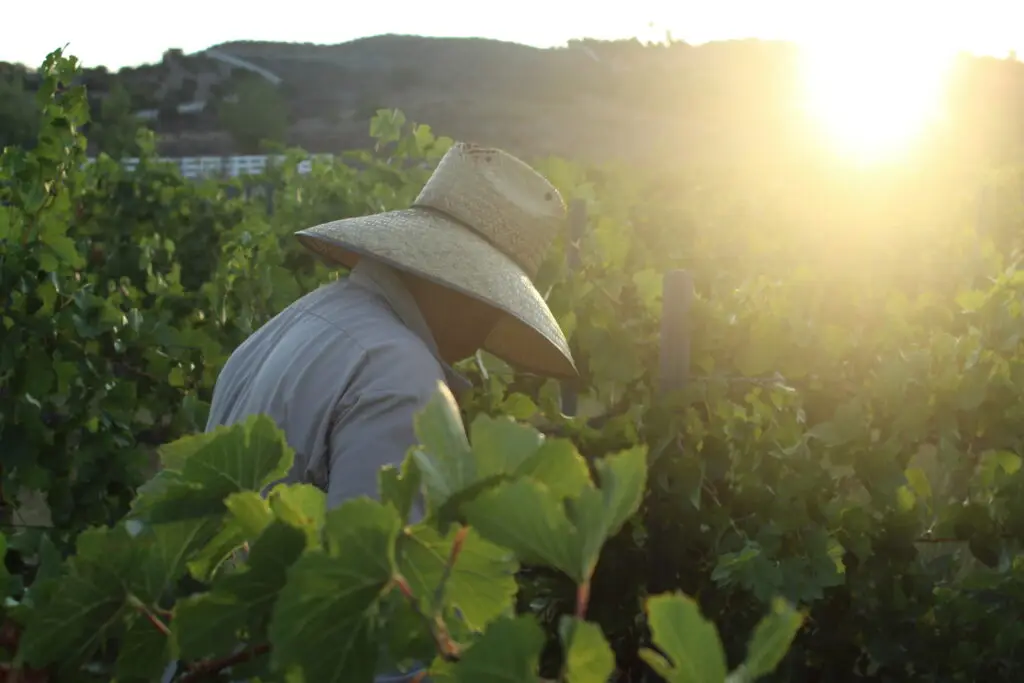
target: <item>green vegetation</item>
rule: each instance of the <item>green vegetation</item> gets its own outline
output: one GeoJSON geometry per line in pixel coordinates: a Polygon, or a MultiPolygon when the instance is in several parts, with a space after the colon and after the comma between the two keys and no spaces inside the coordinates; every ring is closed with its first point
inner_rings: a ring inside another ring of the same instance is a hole
{"type": "Polygon", "coordinates": [[[269,142],[284,143],[288,124],[288,103],[276,86],[258,76],[249,75],[239,79],[229,99],[220,104],[219,115],[222,126],[231,134],[240,153],[258,153],[261,149],[261,143],[269,142]]]}
{"type": "Polygon", "coordinates": [[[0,74],[0,148],[10,145],[24,146],[31,143],[36,136],[37,115],[32,93],[26,88],[20,73],[6,75],[0,74]]]}
{"type": "Polygon", "coordinates": [[[289,162],[258,180],[272,190],[274,211],[236,191],[249,180],[187,182],[156,157],[152,136],[139,135],[141,165],[131,173],[107,156],[84,165],[87,109],[74,62],[55,52],[42,68],[37,142],[31,148],[9,147],[0,158],[0,430],[4,532],[3,681],[152,681],[171,661],[182,661],[176,680],[369,681],[373,673],[413,660],[429,663],[433,681],[515,680],[619,681],[1013,681],[1021,669],[1024,507],[1020,420],[1024,394],[1020,258],[1023,177],[1011,166],[983,176],[942,159],[903,168],[847,170],[811,161],[767,164],[755,154],[743,164],[647,175],[550,159],[537,163],[568,199],[585,201],[589,216],[577,270],[567,271],[564,240],[544,267],[538,282],[569,335],[582,369],[580,417],[561,416],[556,383],[515,373],[488,355],[463,364],[477,386],[458,411],[443,391],[417,421],[420,443],[401,467],[381,472],[381,502],[361,499],[327,513],[320,493],[306,486],[278,487],[266,502],[255,493],[287,467],[291,454],[267,419],[201,435],[212,384],[229,351],[278,309],[333,275],[296,245],[290,234],[301,225],[408,205],[450,142],[392,112],[379,114],[371,126],[377,145],[300,176],[289,162]],[[681,393],[664,397],[656,389],[662,273],[676,267],[694,274],[691,379],[681,393]],[[45,494],[52,526],[25,526],[24,502],[33,491],[45,494]],[[410,495],[422,486],[432,513],[423,524],[403,525],[410,495]],[[152,477],[154,452],[164,467],[152,477]]]}

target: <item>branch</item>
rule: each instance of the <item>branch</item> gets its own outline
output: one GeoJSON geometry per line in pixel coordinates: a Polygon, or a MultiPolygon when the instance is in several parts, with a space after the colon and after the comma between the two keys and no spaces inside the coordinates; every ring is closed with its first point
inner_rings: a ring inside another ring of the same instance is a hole
{"type": "Polygon", "coordinates": [[[210,675],[216,674],[229,667],[249,661],[270,651],[270,644],[265,643],[246,649],[234,654],[220,658],[199,662],[190,666],[189,673],[180,679],[179,683],[195,683],[210,675]]]}

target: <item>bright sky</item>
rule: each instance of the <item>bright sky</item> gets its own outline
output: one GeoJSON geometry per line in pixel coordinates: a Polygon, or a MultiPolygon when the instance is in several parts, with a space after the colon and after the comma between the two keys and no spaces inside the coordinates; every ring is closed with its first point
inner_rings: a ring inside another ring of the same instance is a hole
{"type": "Polygon", "coordinates": [[[755,0],[631,0],[606,4],[580,0],[522,0],[504,5],[474,0],[392,0],[382,3],[361,3],[297,0],[259,2],[232,0],[178,0],[144,9],[136,0],[52,0],[45,4],[45,18],[36,4],[17,0],[5,0],[3,23],[16,29],[4,31],[0,44],[0,60],[39,65],[47,52],[64,44],[88,66],[105,65],[110,68],[157,61],[166,49],[176,47],[191,53],[221,42],[241,39],[332,44],[370,35],[396,33],[435,36],[481,36],[541,46],[560,45],[574,37],[658,39],[669,29],[678,38],[694,44],[719,39],[754,37],[823,42],[845,37],[842,43],[870,46],[881,37],[888,42],[897,34],[907,50],[934,45],[1002,56],[1014,48],[1024,57],[1024,0],[755,0]]]}

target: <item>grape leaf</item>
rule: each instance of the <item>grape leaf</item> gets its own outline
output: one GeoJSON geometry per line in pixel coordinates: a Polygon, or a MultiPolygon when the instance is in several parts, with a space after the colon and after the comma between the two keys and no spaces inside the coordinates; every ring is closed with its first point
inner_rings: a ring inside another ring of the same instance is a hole
{"type": "Polygon", "coordinates": [[[120,624],[126,606],[127,594],[124,578],[132,574],[138,559],[138,549],[123,526],[111,528],[93,528],[82,533],[77,540],[77,554],[68,560],[66,575],[59,580],[48,602],[33,613],[20,642],[19,655],[31,666],[38,668],[57,662],[71,670],[98,648],[113,627],[120,624]]]}
{"type": "Polygon", "coordinates": [[[437,510],[453,495],[467,488],[476,481],[474,462],[458,408],[451,393],[444,384],[439,382],[438,392],[415,418],[415,432],[421,444],[413,450],[413,456],[421,475],[426,499],[429,509],[437,510]]]}
{"type": "Polygon", "coordinates": [[[243,491],[226,496],[224,504],[230,514],[229,521],[246,538],[257,537],[274,518],[267,500],[255,491],[243,491]]]}
{"type": "Polygon", "coordinates": [[[501,484],[481,494],[462,508],[470,525],[489,541],[513,550],[520,560],[529,564],[542,564],[561,570],[579,584],[585,580],[581,560],[581,543],[578,532],[566,516],[561,500],[542,484],[528,479],[520,479],[501,484]]]}
{"type": "MultiPolygon", "coordinates": [[[[444,602],[446,608],[455,608],[470,629],[482,630],[485,625],[512,607],[517,588],[515,576],[519,566],[510,552],[483,539],[473,529],[468,529],[459,554],[445,585],[444,602]]],[[[444,538],[430,526],[418,525],[405,531],[399,541],[397,560],[399,571],[406,578],[424,613],[431,613],[435,592],[442,579],[450,555],[453,539],[459,530],[453,530],[444,538]]]]}
{"type": "Polygon", "coordinates": [[[292,464],[293,453],[289,447],[283,433],[268,416],[258,415],[228,429],[216,438],[206,442],[190,457],[186,459],[181,471],[183,480],[201,485],[207,495],[222,499],[230,494],[245,491],[262,491],[267,485],[286,476],[292,464]]]}
{"type": "Polygon", "coordinates": [[[528,477],[542,483],[558,498],[576,497],[591,483],[589,470],[586,462],[576,449],[572,442],[566,439],[547,439],[531,457],[520,465],[515,472],[516,476],[528,477]]]}
{"type": "MultiPolygon", "coordinates": [[[[250,629],[262,630],[286,581],[288,569],[292,566],[309,544],[308,530],[276,519],[268,525],[252,545],[245,563],[235,572],[221,576],[217,579],[208,593],[192,596],[177,604],[172,627],[184,657],[191,659],[225,655],[231,652],[238,642],[237,633],[242,627],[248,625],[250,629]]],[[[290,519],[299,523],[304,520],[294,518],[294,508],[284,508],[290,519]]]]}
{"type": "Polygon", "coordinates": [[[269,507],[278,519],[305,532],[309,545],[319,544],[319,537],[325,521],[326,511],[326,497],[323,491],[309,484],[296,484],[285,486],[276,486],[269,496],[269,507]]]}
{"type": "Polygon", "coordinates": [[[270,484],[283,478],[291,467],[294,455],[288,446],[283,434],[268,416],[252,416],[246,422],[216,429],[216,438],[196,437],[198,446],[189,455],[183,455],[185,447],[179,447],[175,458],[183,460],[182,471],[164,470],[143,488],[133,507],[136,517],[156,523],[205,516],[223,515],[225,508],[224,499],[232,494],[249,491],[260,492],[270,484]]]}
{"type": "Polygon", "coordinates": [[[232,653],[239,643],[239,632],[245,627],[248,613],[247,605],[237,597],[225,591],[214,590],[208,593],[190,596],[177,602],[171,622],[172,633],[182,658],[192,662],[207,657],[225,656],[232,653]]]}
{"type": "Polygon", "coordinates": [[[608,683],[615,666],[615,657],[598,625],[564,615],[559,624],[559,631],[565,656],[565,682],[570,683],[608,683]]]}
{"type": "Polygon", "coordinates": [[[275,604],[269,630],[270,639],[275,645],[272,654],[275,667],[281,671],[295,666],[301,670],[306,680],[329,683],[373,681],[377,655],[371,636],[372,628],[368,613],[391,578],[394,570],[394,549],[401,522],[394,508],[363,498],[348,501],[327,514],[324,529],[325,549],[308,549],[289,570],[288,579],[275,604]]]}
{"type": "Polygon", "coordinates": [[[471,423],[470,432],[473,457],[476,463],[475,481],[513,473],[534,455],[543,442],[543,436],[534,428],[517,423],[506,417],[492,417],[486,414],[481,414],[471,423]]]}
{"type": "Polygon", "coordinates": [[[414,509],[416,498],[419,493],[422,479],[411,450],[402,463],[400,470],[392,465],[384,466],[378,473],[379,488],[382,502],[395,506],[403,522],[408,521],[414,509]]]}
{"type": "Polygon", "coordinates": [[[646,448],[642,446],[608,456],[596,462],[595,466],[601,485],[600,489],[584,488],[577,497],[568,499],[567,504],[571,520],[582,533],[580,549],[583,575],[589,577],[597,561],[601,547],[606,539],[617,533],[628,518],[638,509],[644,494],[646,483],[646,448]]]}
{"type": "Polygon", "coordinates": [[[503,483],[482,493],[462,508],[470,524],[488,540],[511,549],[525,562],[544,564],[561,570],[579,584],[589,580],[602,545],[608,536],[615,533],[637,508],[642,498],[646,477],[645,449],[637,448],[604,459],[596,464],[605,488],[597,489],[588,482],[575,498],[564,498],[539,482],[523,479],[503,483]]]}
{"type": "Polygon", "coordinates": [[[701,615],[698,605],[690,598],[680,593],[658,595],[649,599],[646,606],[653,643],[665,656],[647,648],[640,649],[640,656],[657,674],[670,683],[725,683],[727,674],[727,668],[724,651],[715,626],[701,615]]]}
{"type": "Polygon", "coordinates": [[[137,679],[158,680],[167,663],[174,657],[170,639],[142,616],[138,616],[131,622],[120,643],[116,667],[118,678],[123,680],[137,679]]]}
{"type": "Polygon", "coordinates": [[[468,650],[451,670],[452,678],[459,683],[535,683],[539,681],[538,672],[540,654],[545,642],[543,632],[531,616],[520,616],[513,618],[501,618],[491,623],[481,638],[468,650]]]}
{"type": "Polygon", "coordinates": [[[220,528],[220,521],[214,518],[199,518],[164,524],[148,526],[135,538],[139,556],[132,571],[128,576],[133,593],[144,602],[151,603],[158,601],[164,591],[183,573],[192,557],[215,538],[220,528]]]}
{"type": "Polygon", "coordinates": [[[746,659],[743,666],[750,681],[773,672],[786,654],[803,622],[803,616],[783,599],[776,599],[772,601],[771,612],[758,623],[748,645],[746,659]]]}

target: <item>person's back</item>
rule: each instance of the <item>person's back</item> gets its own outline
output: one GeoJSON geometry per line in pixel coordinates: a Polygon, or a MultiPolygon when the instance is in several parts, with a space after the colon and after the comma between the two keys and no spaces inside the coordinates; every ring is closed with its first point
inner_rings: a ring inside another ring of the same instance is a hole
{"type": "MultiPolygon", "coordinates": [[[[466,382],[449,371],[449,365],[483,348],[520,369],[555,378],[575,377],[576,369],[565,336],[532,280],[555,233],[563,227],[566,211],[557,189],[525,163],[499,150],[458,143],[448,151],[410,208],[327,223],[296,232],[299,242],[330,263],[352,269],[349,277],[308,294],[263,326],[235,350],[217,379],[207,430],[236,423],[254,414],[268,414],[284,432],[297,457],[287,482],[308,482],[326,491],[328,509],[362,495],[377,497],[377,475],[384,465],[399,465],[415,442],[414,417],[436,393],[439,381],[447,381],[455,394],[466,382]]],[[[409,521],[420,519],[423,508],[418,504],[409,521]]]]}
{"type": "Polygon", "coordinates": [[[216,383],[207,430],[239,422],[251,415],[268,414],[283,431],[295,454],[295,463],[287,481],[311,483],[327,492],[329,508],[358,495],[376,496],[378,470],[393,462],[395,451],[385,446],[396,443],[402,452],[415,442],[411,415],[427,402],[444,378],[444,367],[431,351],[432,340],[417,335],[395,308],[408,315],[410,302],[393,302],[403,296],[400,280],[384,266],[368,260],[355,269],[353,276],[325,285],[298,300],[251,335],[230,357],[216,383]]]}

